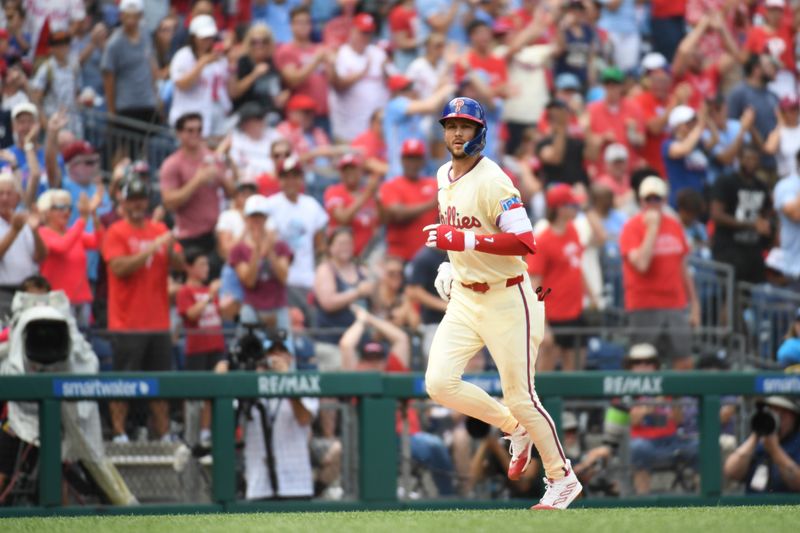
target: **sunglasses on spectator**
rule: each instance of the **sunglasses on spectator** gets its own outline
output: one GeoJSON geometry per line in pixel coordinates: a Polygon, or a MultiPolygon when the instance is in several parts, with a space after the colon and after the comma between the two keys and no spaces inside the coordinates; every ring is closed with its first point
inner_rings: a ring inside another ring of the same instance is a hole
{"type": "Polygon", "coordinates": [[[99,158],[89,158],[85,159],[76,160],[74,164],[89,166],[94,166],[99,164],[99,158]]]}
{"type": "Polygon", "coordinates": [[[277,152],[272,154],[272,157],[277,159],[280,158],[288,158],[291,154],[291,152],[277,152]]]}
{"type": "Polygon", "coordinates": [[[271,39],[261,38],[255,38],[250,41],[251,45],[267,45],[272,43],[271,39]]]}
{"type": "Polygon", "coordinates": [[[53,204],[51,207],[52,210],[62,211],[66,211],[71,210],[71,206],[68,204],[53,204]]]}
{"type": "Polygon", "coordinates": [[[395,277],[399,277],[403,275],[403,274],[402,270],[398,269],[394,270],[386,270],[386,275],[388,276],[395,277]]]}
{"type": "Polygon", "coordinates": [[[651,204],[655,204],[663,202],[663,198],[659,196],[653,195],[649,195],[643,200],[647,203],[651,204]]]}
{"type": "Polygon", "coordinates": [[[194,134],[198,134],[202,132],[202,127],[196,127],[192,128],[186,127],[181,130],[181,131],[185,133],[194,134]]]}

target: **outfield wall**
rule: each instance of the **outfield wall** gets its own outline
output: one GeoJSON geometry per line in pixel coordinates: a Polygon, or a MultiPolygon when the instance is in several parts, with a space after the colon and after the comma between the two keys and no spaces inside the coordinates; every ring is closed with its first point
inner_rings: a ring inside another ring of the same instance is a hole
{"type": "MultiPolygon", "coordinates": [[[[398,442],[395,431],[395,412],[399,399],[426,398],[423,374],[388,375],[373,373],[305,373],[285,374],[232,372],[225,375],[191,372],[173,373],[111,373],[87,376],[63,375],[41,375],[18,377],[0,377],[0,400],[37,401],[40,405],[40,473],[38,478],[40,507],[0,507],[0,517],[49,514],[105,514],[246,511],[312,511],[382,509],[508,508],[530,505],[530,501],[480,501],[468,500],[398,501],[397,496],[398,471],[397,466],[398,442]],[[211,399],[213,403],[213,433],[212,503],[201,505],[143,505],[135,507],[61,507],[61,400],[154,399],[211,399]],[[238,502],[235,497],[234,433],[235,427],[234,398],[294,396],[347,397],[358,398],[359,432],[359,497],[357,501],[330,502],[238,502]]],[[[726,395],[761,396],[774,394],[800,395],[800,376],[777,373],[686,373],[664,372],[649,374],[580,372],[537,376],[537,392],[559,427],[564,398],[608,398],[622,396],[695,396],[699,399],[700,459],[700,494],[622,499],[579,500],[575,506],[709,505],[730,504],[800,504],[800,495],[722,496],[721,458],[719,445],[721,397],[726,395]]],[[[485,374],[465,377],[492,394],[501,395],[498,375],[485,374]]]]}

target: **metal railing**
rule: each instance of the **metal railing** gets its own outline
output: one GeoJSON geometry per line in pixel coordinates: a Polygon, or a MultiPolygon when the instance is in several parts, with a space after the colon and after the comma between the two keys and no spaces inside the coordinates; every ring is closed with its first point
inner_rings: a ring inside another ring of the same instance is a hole
{"type": "MultiPolygon", "coordinates": [[[[386,509],[411,508],[518,507],[524,503],[513,501],[471,501],[465,500],[399,501],[397,497],[398,475],[398,442],[395,425],[395,413],[399,400],[425,397],[424,377],[420,374],[386,375],[369,373],[313,374],[279,374],[234,372],[226,375],[211,375],[200,373],[133,373],[83,376],[71,375],[36,375],[0,378],[0,400],[39,402],[40,430],[39,507],[19,508],[0,508],[0,517],[44,514],[145,513],[181,512],[386,509]],[[61,434],[61,401],[110,399],[115,397],[125,399],[140,398],[211,399],[213,407],[213,454],[211,503],[203,505],[148,505],[119,507],[111,506],[62,507],[61,434]],[[354,502],[236,502],[234,450],[234,398],[318,396],[358,398],[359,499],[354,502]],[[130,387],[106,387],[109,383],[134,385],[130,387]],[[136,386],[145,381],[148,387],[136,386]]],[[[537,391],[559,428],[564,398],[607,398],[630,394],[646,396],[693,396],[699,399],[699,433],[700,494],[677,497],[659,496],[612,500],[578,500],[574,506],[695,505],[800,503],[800,495],[722,496],[721,458],[719,444],[721,395],[800,394],[800,377],[776,373],[648,373],[585,373],[547,374],[537,377],[537,391]]],[[[494,396],[501,393],[497,375],[466,376],[494,396]]]]}
{"type": "Polygon", "coordinates": [[[800,293],[776,287],[767,283],[757,285],[741,282],[737,284],[736,301],[736,319],[740,322],[745,341],[745,347],[753,363],[767,367],[775,366],[777,350],[794,321],[796,312],[800,307],[800,293]]]}
{"type": "Polygon", "coordinates": [[[104,111],[84,108],[81,112],[85,138],[100,153],[102,160],[102,168],[109,172],[117,158],[124,156],[147,161],[151,170],[151,177],[156,180],[158,171],[163,161],[173,153],[178,146],[173,130],[165,126],[154,124],[117,115],[113,116],[104,111]]]}

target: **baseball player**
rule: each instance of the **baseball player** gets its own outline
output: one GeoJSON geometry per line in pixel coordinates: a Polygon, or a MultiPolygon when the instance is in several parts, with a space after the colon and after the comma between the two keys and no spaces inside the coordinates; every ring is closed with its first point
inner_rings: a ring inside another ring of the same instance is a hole
{"type": "Polygon", "coordinates": [[[533,232],[519,193],[499,165],[481,155],[487,132],[483,109],[479,103],[467,97],[456,97],[445,106],[440,121],[444,129],[445,144],[452,157],[437,173],[440,223],[426,226],[426,245],[448,251],[449,261],[440,265],[435,284],[441,297],[449,301],[445,315],[434,336],[425,379],[428,395],[441,404],[501,428],[512,443],[508,477],[517,480],[531,462],[532,446],[536,446],[545,468],[546,492],[534,509],[564,509],[581,493],[582,487],[565,456],[553,421],[541,404],[534,389],[534,372],[538,348],[544,334],[544,302],[533,292],[526,270],[525,255],[535,251],[533,232]],[[500,374],[505,404],[501,404],[480,388],[461,379],[466,364],[484,345],[488,347],[500,374]]]}

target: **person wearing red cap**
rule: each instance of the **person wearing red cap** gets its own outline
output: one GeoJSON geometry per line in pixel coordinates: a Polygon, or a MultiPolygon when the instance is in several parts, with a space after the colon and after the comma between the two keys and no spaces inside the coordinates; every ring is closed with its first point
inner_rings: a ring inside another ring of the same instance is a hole
{"type": "Polygon", "coordinates": [[[328,48],[311,42],[312,22],[309,7],[301,6],[293,9],[290,14],[290,22],[293,40],[280,46],[275,52],[274,61],[286,86],[290,89],[293,95],[305,95],[311,97],[315,104],[315,115],[319,123],[327,124],[329,79],[331,75],[334,56],[328,48]]]}
{"type": "Polygon", "coordinates": [[[414,89],[412,80],[403,75],[393,75],[388,78],[387,84],[392,96],[384,109],[384,118],[383,131],[387,146],[389,167],[387,176],[391,177],[398,175],[402,169],[400,161],[400,147],[407,139],[421,139],[426,138],[423,129],[423,117],[434,113],[452,94],[455,90],[455,85],[448,83],[441,85],[432,93],[420,99],[414,89]]]}
{"type": "Polygon", "coordinates": [[[419,44],[415,29],[417,25],[417,13],[415,7],[415,0],[401,0],[394,5],[389,12],[387,19],[390,32],[390,38],[393,51],[394,64],[399,71],[405,72],[409,65],[418,55],[418,48],[419,44]]]}
{"type": "Polygon", "coordinates": [[[279,134],[291,142],[293,151],[304,165],[316,166],[320,164],[326,166],[324,161],[315,161],[319,158],[325,158],[341,154],[347,147],[332,146],[329,138],[324,129],[315,125],[315,112],[316,104],[312,98],[306,95],[296,94],[291,97],[286,105],[286,119],[278,125],[276,129],[279,134]]]}
{"type": "Polygon", "coordinates": [[[356,0],[337,0],[338,7],[340,12],[338,16],[334,17],[325,23],[322,32],[322,40],[324,45],[330,49],[335,50],[348,41],[350,32],[354,25],[357,14],[356,11],[359,2],[356,0]]]}
{"type": "MultiPolygon", "coordinates": [[[[568,184],[556,184],[549,188],[546,193],[548,227],[536,235],[537,253],[525,256],[533,287],[553,288],[554,294],[547,301],[547,321],[550,327],[563,327],[567,328],[582,327],[583,296],[587,293],[582,267],[583,247],[573,221],[577,213],[579,202],[568,184]]],[[[571,334],[559,334],[548,330],[542,343],[536,367],[538,372],[556,370],[559,363],[562,370],[580,370],[583,366],[579,360],[580,352],[576,350],[578,337],[571,334]]]]}
{"type": "Polygon", "coordinates": [[[399,257],[409,262],[425,243],[426,237],[422,230],[427,225],[436,223],[438,216],[436,208],[437,204],[437,186],[435,178],[420,176],[425,164],[425,145],[420,139],[410,139],[403,142],[401,150],[401,162],[403,173],[384,183],[379,190],[379,200],[382,216],[387,225],[386,238],[388,255],[399,257]]]}
{"type": "Polygon", "coordinates": [[[776,112],[777,124],[775,128],[768,137],[764,145],[764,151],[769,154],[775,155],[779,178],[798,174],[797,155],[800,151],[800,102],[796,96],[788,96],[781,99],[779,108],[776,112]]]}
{"type": "Polygon", "coordinates": [[[374,18],[370,14],[362,13],[354,17],[349,40],[338,49],[332,80],[333,90],[329,95],[331,128],[334,139],[349,142],[368,127],[370,117],[374,110],[384,106],[388,100],[389,95],[384,79],[390,74],[386,51],[372,42],[376,26],[374,18]]]}
{"type": "Polygon", "coordinates": [[[363,164],[359,156],[351,154],[345,154],[339,161],[338,166],[341,177],[341,182],[330,186],[325,190],[323,204],[331,219],[330,228],[341,226],[348,227],[352,230],[354,242],[354,255],[359,256],[371,240],[378,225],[378,216],[376,200],[379,182],[379,176],[372,174],[362,186],[363,164]]]}

